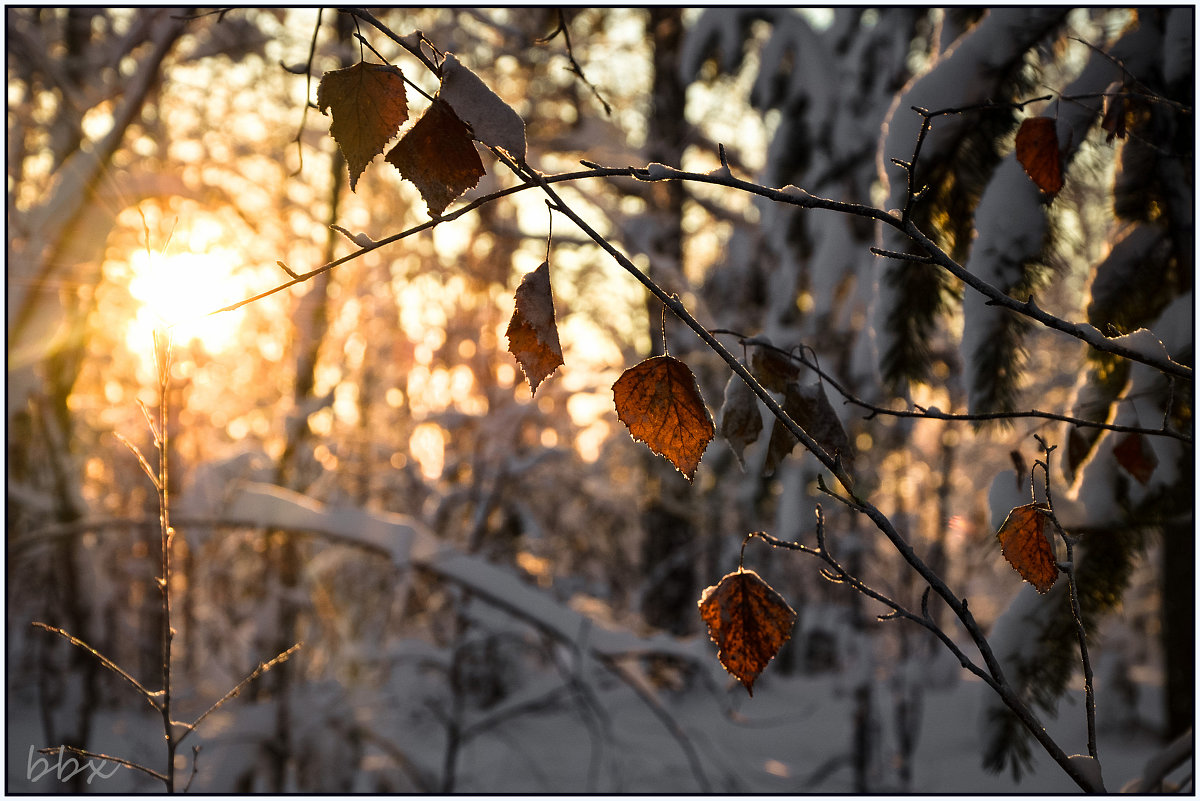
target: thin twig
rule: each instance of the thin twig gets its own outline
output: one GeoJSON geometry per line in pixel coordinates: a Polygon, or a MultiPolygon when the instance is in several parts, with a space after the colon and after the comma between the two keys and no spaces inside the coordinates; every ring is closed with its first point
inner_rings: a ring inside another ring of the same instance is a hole
{"type": "Polygon", "coordinates": [[[557,9],[558,18],[558,25],[555,30],[546,36],[535,40],[538,44],[547,44],[561,32],[564,38],[569,65],[569,70],[573,73],[587,86],[604,109],[606,116],[611,116],[612,112],[611,107],[601,94],[598,89],[584,74],[582,68],[575,58],[563,9],[557,9]]]}
{"type": "Polygon", "coordinates": [[[637,694],[666,728],[679,745],[690,765],[703,793],[712,793],[713,789],[703,768],[703,761],[687,733],[656,696],[644,687],[641,682],[614,658],[603,655],[598,655],[602,663],[637,694]]]}
{"type": "Polygon", "coordinates": [[[98,660],[102,665],[118,675],[136,689],[150,704],[158,712],[160,707],[156,699],[161,694],[149,690],[136,679],[110,659],[89,644],[72,635],[65,630],[61,628],[37,621],[33,621],[30,625],[61,636],[71,644],[86,651],[98,660]]]}
{"type": "Polygon", "coordinates": [[[315,51],[323,13],[323,8],[318,7],[318,15],[310,43],[310,47],[304,73],[306,77],[306,88],[304,108],[301,121],[294,140],[297,147],[298,157],[298,167],[291,175],[295,176],[301,174],[303,167],[303,149],[302,138],[305,128],[308,110],[312,106],[311,93],[312,69],[315,56],[315,51]]]}
{"type": "MultiPolygon", "coordinates": [[[[550,184],[598,177],[630,177],[644,181],[677,180],[718,185],[807,209],[822,209],[877,220],[906,234],[928,253],[930,260],[986,297],[990,305],[1000,306],[1086,343],[1095,349],[1148,365],[1166,374],[1191,379],[1194,370],[1167,357],[1143,353],[1103,337],[1099,339],[1089,334],[1088,327],[1059,318],[1038,308],[1032,297],[1024,301],[1017,300],[970,272],[942,250],[911,221],[872,206],[820,197],[793,187],[774,189],[737,178],[722,171],[700,174],[660,165],[652,179],[645,167],[603,168],[584,161],[592,170],[546,176],[530,168],[526,173],[493,149],[493,153],[526,179],[524,184],[489,194],[457,210],[377,242],[260,294],[210,313],[230,311],[278,292],[361,256],[365,253],[456,218],[498,198],[537,186],[547,189],[550,184]]],[[[646,286],[686,322],[682,305],[668,303],[664,292],[646,286]]],[[[598,234],[591,238],[620,262],[624,258],[598,234]]],[[[722,349],[701,328],[693,328],[718,354],[722,349]]],[[[631,263],[625,268],[636,276],[640,273],[631,263]]],[[[555,204],[565,213],[569,212],[559,199],[555,204]]]]}
{"type": "MultiPolygon", "coordinates": [[[[785,349],[774,344],[732,329],[714,328],[709,333],[735,336],[743,346],[751,345],[772,350],[807,367],[832,386],[847,402],[870,412],[865,419],[871,419],[878,415],[935,420],[977,422],[1036,418],[1068,423],[1081,428],[1091,428],[1116,432],[1169,437],[1189,444],[1193,441],[1191,436],[1167,428],[1166,424],[1157,429],[1130,425],[1104,423],[1057,413],[1042,411],[1037,409],[1025,411],[956,414],[916,406],[914,410],[900,410],[879,406],[863,400],[852,393],[834,377],[822,369],[819,365],[792,349],[785,349]]],[[[1174,378],[1169,376],[1168,380],[1173,387],[1174,378]]]]}
{"type": "Polygon", "coordinates": [[[171,624],[171,550],[173,530],[170,525],[169,486],[169,408],[168,401],[173,350],[170,332],[155,331],[153,338],[159,388],[159,468],[156,484],[160,516],[161,576],[158,581],[162,597],[161,650],[162,699],[160,708],[167,747],[165,783],[167,793],[173,793],[175,789],[175,755],[178,742],[175,738],[171,715],[172,688],[171,680],[172,645],[175,632],[171,624]]]}
{"type": "Polygon", "coordinates": [[[153,483],[156,489],[159,489],[158,479],[147,461],[141,452],[139,448],[118,432],[113,432],[114,436],[131,451],[138,461],[144,472],[153,483]]]}
{"type": "Polygon", "coordinates": [[[823,513],[819,504],[816,509],[817,523],[816,530],[817,548],[811,548],[800,543],[784,541],[763,532],[752,532],[747,538],[757,537],[773,547],[801,552],[817,558],[827,565],[821,571],[823,576],[834,583],[846,584],[856,591],[888,607],[892,612],[879,616],[878,620],[905,619],[911,621],[933,633],[952,652],[963,668],[968,670],[990,686],[995,686],[995,679],[966,656],[956,644],[933,619],[928,610],[929,586],[922,597],[922,614],[918,616],[905,608],[898,602],[870,587],[846,570],[827,545],[823,513]]]}
{"type": "Polygon", "coordinates": [[[1097,338],[1089,334],[1088,327],[1062,319],[1039,309],[1033,299],[1019,301],[966,269],[940,248],[910,219],[867,205],[824,198],[796,188],[773,189],[720,173],[695,173],[660,165],[652,179],[647,169],[630,167],[615,171],[607,170],[609,175],[624,175],[647,181],[680,180],[719,185],[807,209],[822,209],[876,220],[894,228],[906,235],[928,253],[933,262],[987,298],[990,305],[1000,306],[1086,343],[1095,349],[1148,365],[1166,374],[1191,380],[1193,369],[1168,357],[1142,353],[1107,338],[1097,338]]]}
{"type": "MultiPolygon", "coordinates": [[[[356,31],[353,35],[360,43],[364,45],[383,62],[391,66],[390,61],[384,56],[364,37],[356,31]]],[[[401,76],[402,80],[429,101],[432,102],[433,97],[420,86],[410,79],[401,71],[401,76]]]]}
{"type": "Polygon", "coordinates": [[[118,757],[94,752],[68,745],[61,745],[56,748],[52,747],[37,749],[40,754],[53,755],[63,750],[84,758],[108,761],[127,768],[142,772],[166,783],[167,777],[160,773],[140,764],[118,757]]]}
{"type": "Polygon", "coordinates": [[[906,253],[886,249],[873,246],[868,249],[874,255],[915,263],[932,264],[936,263],[931,256],[906,253]]]}
{"type": "MultiPolygon", "coordinates": [[[[456,210],[412,227],[399,233],[374,242],[370,247],[360,247],[360,249],[305,273],[296,275],[292,280],[278,285],[264,292],[210,312],[209,316],[225,312],[232,311],[285,290],[295,285],[309,280],[381,247],[401,240],[446,222],[450,222],[499,198],[532,188],[528,185],[520,185],[496,191],[480,198],[456,210]]],[[[601,177],[596,171],[589,170],[565,175],[556,180],[572,180],[580,178],[601,177]]]]}
{"type": "Polygon", "coordinates": [[[915,106],[909,107],[925,119],[930,119],[940,116],[956,115],[975,111],[998,110],[1023,110],[1025,106],[1037,102],[1052,100],[1054,95],[1045,95],[1021,101],[999,103],[991,101],[959,107],[949,107],[931,111],[915,106]]]}
{"type": "Polygon", "coordinates": [[[248,684],[273,667],[285,661],[294,653],[302,647],[303,643],[298,642],[266,663],[262,663],[191,723],[184,726],[184,730],[177,740],[176,744],[182,743],[207,717],[221,707],[224,703],[240,694],[248,684]]]}
{"type": "Polygon", "coordinates": [[[158,428],[145,402],[138,398],[137,403],[146,421],[148,427],[152,434],[154,443],[157,448],[161,445],[161,436],[158,428]]]}
{"type": "Polygon", "coordinates": [[[1085,711],[1087,727],[1089,756],[1098,760],[1097,747],[1095,711],[1094,678],[1086,638],[1086,630],[1083,620],[1075,574],[1073,546],[1073,537],[1068,536],[1058,520],[1054,510],[1051,488],[1049,463],[1051,453],[1058,446],[1049,446],[1041,436],[1034,435],[1044,454],[1044,460],[1035,461],[1035,467],[1041,467],[1044,473],[1044,486],[1048,516],[1059,536],[1066,545],[1066,562],[1059,568],[1067,574],[1072,614],[1076,627],[1084,674],[1085,694],[1085,711]]]}
{"type": "Polygon", "coordinates": [[[198,755],[202,747],[199,745],[192,746],[192,771],[183,789],[183,794],[187,794],[189,791],[193,781],[198,772],[198,755]]]}
{"type": "Polygon", "coordinates": [[[1072,36],[1070,38],[1083,44],[1109,61],[1116,66],[1129,78],[1131,83],[1141,89],[1136,96],[1155,102],[1161,103],[1172,107],[1181,112],[1190,114],[1194,110],[1189,106],[1166,98],[1152,91],[1130,71],[1123,62],[1095,45],[1081,38],[1072,36]]]}
{"type": "MultiPolygon", "coordinates": [[[[420,49],[419,45],[415,47],[403,38],[396,34],[366,9],[358,8],[339,8],[343,13],[347,13],[370,24],[386,36],[398,44],[416,58],[432,73],[440,78],[441,74],[440,66],[420,49]]],[[[420,42],[430,45],[431,49],[435,49],[435,57],[441,54],[421,35],[420,42]]]]}

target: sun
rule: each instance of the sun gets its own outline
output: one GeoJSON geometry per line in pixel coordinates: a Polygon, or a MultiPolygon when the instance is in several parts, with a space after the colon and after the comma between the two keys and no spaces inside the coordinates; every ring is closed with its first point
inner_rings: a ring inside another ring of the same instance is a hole
{"type": "Polygon", "coordinates": [[[180,246],[169,244],[165,253],[137,249],[129,258],[130,278],[128,289],[138,308],[126,331],[125,342],[133,352],[146,352],[155,330],[169,328],[176,345],[198,340],[207,352],[214,355],[229,349],[235,344],[244,314],[243,310],[210,314],[240,296],[244,281],[241,256],[234,250],[216,243],[202,230],[192,232],[180,246]]]}

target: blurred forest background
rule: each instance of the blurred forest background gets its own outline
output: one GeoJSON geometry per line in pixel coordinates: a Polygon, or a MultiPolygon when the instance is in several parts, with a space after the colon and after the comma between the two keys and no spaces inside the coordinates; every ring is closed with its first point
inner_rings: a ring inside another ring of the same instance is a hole
{"type": "MultiPolygon", "coordinates": [[[[69,744],[146,761],[163,759],[152,712],[86,652],[28,624],[35,619],[67,629],[149,684],[160,674],[157,493],[116,433],[154,452],[140,403],[157,408],[152,331],[174,324],[170,426],[177,682],[182,707],[199,713],[253,668],[299,640],[304,648],[224,707],[200,731],[195,791],[327,791],[1050,791],[1070,787],[928,634],[904,622],[877,623],[882,607],[826,580],[801,556],[750,544],[745,557],[800,613],[795,633],[749,697],[721,671],[695,607],[702,590],[735,568],[746,531],[811,541],[819,465],[799,449],[771,471],[765,440],[747,449],[744,471],[725,441],[712,442],[692,483],[630,438],[612,410],[611,385],[624,368],[666,348],[690,365],[716,418],[730,371],[596,246],[556,218],[549,258],[565,363],[532,398],[504,338],[518,280],[545,259],[549,214],[540,194],[521,192],[232,312],[206,314],[287,280],[356,248],[329,225],[382,238],[429,219],[417,190],[377,159],[350,193],[345,165],[314,102],[319,75],[361,59],[354,20],[331,10],[238,9],[218,14],[76,7],[8,10],[7,784],[27,790],[27,747],[69,744]],[[387,544],[410,535],[443,549],[430,557],[387,544]],[[265,511],[274,500],[308,522],[288,527],[265,511]]],[[[1053,9],[565,9],[391,9],[377,15],[401,36],[417,29],[476,73],[526,120],[529,164],[544,172],[659,162],[701,172],[719,167],[718,142],[737,176],[890,209],[903,204],[902,174],[888,159],[910,159],[921,119],[910,111],[1064,95],[1046,104],[938,118],[922,152],[920,223],[961,263],[1021,299],[1114,336],[1149,327],[1177,361],[1193,363],[1193,9],[1053,9]],[[1013,135],[1029,112],[1059,117],[1067,187],[1048,204],[1012,158],[1013,135]],[[1141,96],[1116,112],[1129,135],[1109,136],[1104,92],[1141,96]]],[[[1066,595],[1036,596],[1005,563],[993,536],[1005,510],[1027,501],[1035,432],[1057,446],[1053,477],[1060,518],[1083,537],[1080,579],[1095,647],[1101,742],[1109,790],[1141,772],[1136,760],[1191,728],[1194,710],[1193,388],[997,310],[932,266],[872,257],[878,231],[868,220],[774,205],[708,184],[592,180],[558,186],[564,198],[706,324],[809,349],[848,392],[876,406],[962,413],[1035,409],[1182,434],[1143,438],[1151,473],[1134,477],[1113,454],[1121,435],[1032,417],[987,424],[871,415],[825,386],[853,445],[861,484],[994,634],[1022,688],[1082,751],[1078,652],[1053,627],[1066,595]]],[[[861,520],[826,502],[831,541],[867,582],[914,606],[925,586],[861,520]]],[[[437,84],[392,42],[364,27],[366,39],[431,93],[437,84]]],[[[516,183],[484,150],[487,175],[464,201],[516,183]]],[[[154,781],[126,771],[78,790],[156,789],[154,781]]]]}

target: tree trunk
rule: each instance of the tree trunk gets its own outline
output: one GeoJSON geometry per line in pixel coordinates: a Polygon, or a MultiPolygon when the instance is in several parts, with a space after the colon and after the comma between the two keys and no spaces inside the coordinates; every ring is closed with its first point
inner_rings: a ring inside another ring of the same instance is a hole
{"type": "MultiPolygon", "coordinates": [[[[681,635],[695,628],[696,559],[701,552],[693,546],[697,539],[690,517],[690,484],[666,460],[647,451],[643,458],[646,472],[646,500],[642,515],[644,534],[642,553],[643,575],[650,583],[642,600],[642,613],[649,624],[681,635]]],[[[646,151],[648,160],[673,165],[681,164],[686,124],[684,117],[684,87],[680,81],[678,66],[682,31],[681,9],[655,6],[648,11],[653,51],[652,103],[648,113],[646,151]]],[[[679,274],[683,262],[682,223],[684,192],[682,183],[665,181],[650,184],[654,233],[650,245],[649,276],[679,274]]],[[[665,352],[663,305],[651,295],[647,295],[647,312],[652,355],[665,352]]]]}

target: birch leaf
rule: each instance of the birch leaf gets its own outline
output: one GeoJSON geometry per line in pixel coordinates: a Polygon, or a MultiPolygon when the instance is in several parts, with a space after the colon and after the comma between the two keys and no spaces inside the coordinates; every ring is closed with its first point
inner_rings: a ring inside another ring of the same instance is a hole
{"type": "Polygon", "coordinates": [[[718,658],[724,668],[744,685],[751,696],[753,683],[789,638],[797,616],[785,599],[755,572],[740,569],[725,576],[715,585],[705,589],[698,603],[701,616],[707,625],[710,638],[718,647],[718,658]]]}
{"type": "Polygon", "coordinates": [[[408,117],[406,94],[401,69],[388,65],[360,62],[354,66],[324,73],[318,86],[317,103],[319,110],[332,116],[330,132],[346,159],[352,191],[368,163],[383,151],[384,147],[408,117]]]}
{"type": "Polygon", "coordinates": [[[530,386],[532,396],[541,382],[564,363],[556,325],[548,262],[543,262],[538,268],[524,276],[515,293],[515,308],[506,333],[509,340],[509,350],[517,360],[530,386]]]}
{"type": "Polygon", "coordinates": [[[633,438],[644,443],[654,452],[667,458],[687,478],[691,480],[707,445],[714,436],[715,430],[693,374],[686,364],[670,356],[660,356],[647,359],[624,372],[613,386],[615,407],[619,418],[628,428],[633,438]]]}
{"type": "Polygon", "coordinates": [[[403,177],[412,182],[419,190],[426,203],[431,217],[438,217],[451,202],[476,185],[485,172],[467,127],[455,114],[451,107],[439,99],[435,99],[423,115],[405,134],[386,157],[386,161],[394,165],[403,177]]]}

